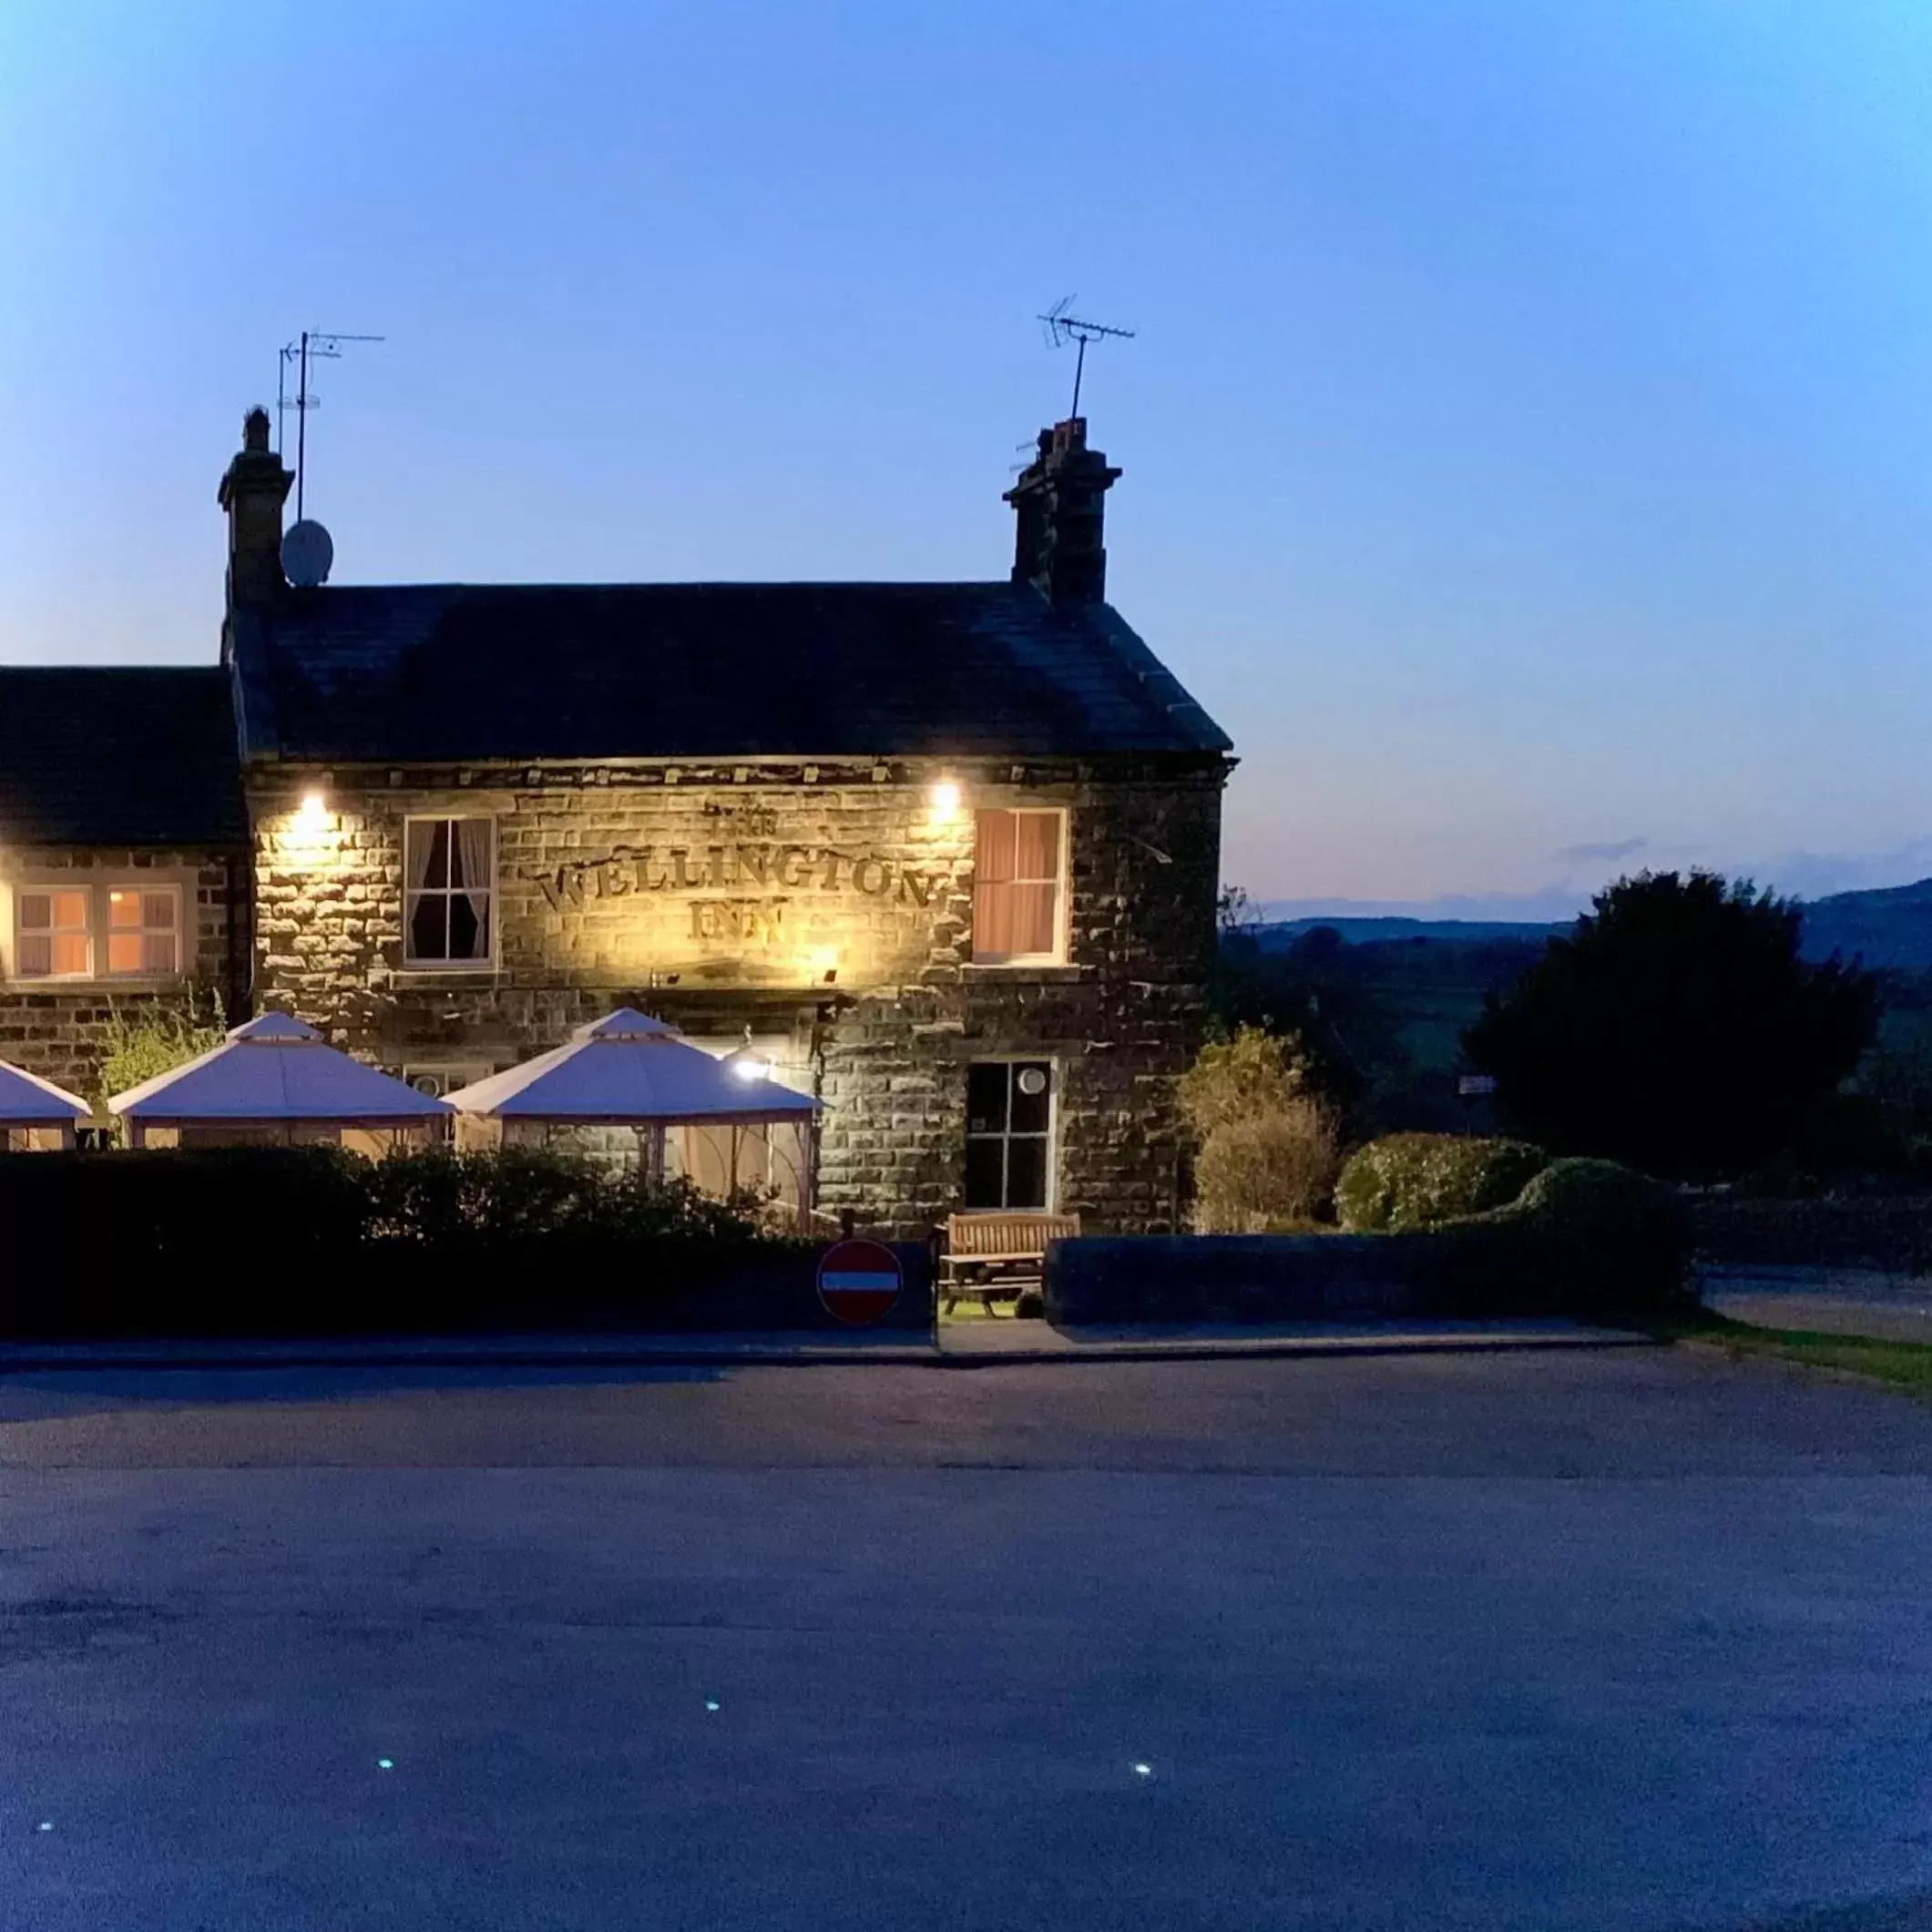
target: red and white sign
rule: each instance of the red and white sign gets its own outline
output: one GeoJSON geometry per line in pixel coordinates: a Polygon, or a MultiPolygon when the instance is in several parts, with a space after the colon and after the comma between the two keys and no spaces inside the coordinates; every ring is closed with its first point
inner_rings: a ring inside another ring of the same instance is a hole
{"type": "Polygon", "coordinates": [[[895,1303],[903,1289],[903,1270],[893,1251],[879,1242],[863,1239],[844,1239],[832,1245],[821,1258],[817,1280],[821,1303],[838,1320],[851,1325],[870,1325],[881,1321],[895,1303]]]}

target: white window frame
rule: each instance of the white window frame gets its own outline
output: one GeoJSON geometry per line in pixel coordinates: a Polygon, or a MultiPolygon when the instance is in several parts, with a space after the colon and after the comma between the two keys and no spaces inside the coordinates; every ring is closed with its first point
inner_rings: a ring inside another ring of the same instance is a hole
{"type": "Polygon", "coordinates": [[[71,882],[44,883],[16,883],[13,889],[13,955],[10,977],[24,984],[72,984],[94,980],[97,952],[94,884],[77,885],[71,882]],[[81,930],[87,943],[87,966],[79,972],[61,972],[53,965],[58,935],[75,932],[77,928],[58,925],[56,903],[62,894],[80,896],[85,909],[85,921],[81,930]],[[22,957],[24,938],[48,938],[50,965],[46,973],[26,971],[22,957]],[[49,925],[26,929],[23,917],[23,900],[41,896],[49,898],[49,925]]]}
{"type": "MultiPolygon", "coordinates": [[[[1046,1135],[1014,1134],[1010,1127],[999,1134],[973,1133],[969,1126],[964,1137],[969,1150],[974,1140],[997,1140],[1003,1143],[1001,1194],[1009,1192],[1010,1144],[1015,1138],[1025,1140],[1045,1139],[1045,1200],[1038,1208],[986,1207],[961,1209],[966,1213],[1025,1212],[1058,1212],[1063,1063],[1054,1055],[1037,1052],[1018,1052],[1008,1054],[976,1055],[965,1064],[968,1082],[974,1067],[1001,1064],[1008,1068],[1043,1064],[1048,1070],[1048,1110],[1046,1135]]],[[[1010,1070],[1007,1119],[1011,1119],[1010,1070]]],[[[961,1196],[965,1193],[965,1172],[961,1172],[961,1196]]]]}
{"type": "Polygon", "coordinates": [[[492,973],[496,970],[499,946],[500,885],[500,850],[497,816],[487,812],[455,811],[411,813],[404,815],[402,851],[402,946],[404,971],[413,974],[492,973]],[[487,912],[489,947],[486,957],[463,959],[417,957],[413,953],[412,896],[439,896],[445,899],[465,889],[447,886],[414,889],[409,884],[408,854],[409,828],[417,823],[433,825],[482,821],[490,825],[491,847],[487,912]]]}
{"type": "Polygon", "coordinates": [[[184,929],[184,895],[179,885],[172,881],[148,884],[111,883],[100,887],[99,909],[102,915],[101,927],[92,951],[97,969],[94,977],[117,981],[155,981],[182,978],[187,943],[184,929]],[[115,894],[131,894],[138,900],[149,895],[169,897],[174,907],[174,918],[170,932],[174,941],[175,965],[169,969],[158,972],[144,967],[116,970],[111,964],[113,938],[118,931],[123,937],[130,934],[142,939],[163,929],[149,927],[143,922],[133,926],[116,928],[112,923],[112,905],[115,894]]]}
{"type": "MultiPolygon", "coordinates": [[[[1063,805],[988,804],[978,809],[1005,811],[1014,815],[1053,815],[1058,818],[1057,874],[1051,882],[1056,885],[1054,946],[1048,953],[994,954],[980,951],[977,926],[978,880],[977,812],[975,816],[974,927],[971,963],[976,966],[1002,968],[1067,965],[1070,955],[1070,876],[1071,809],[1063,805]]],[[[1050,883],[1044,880],[1016,880],[1005,883],[1022,884],[1050,883]]]]}

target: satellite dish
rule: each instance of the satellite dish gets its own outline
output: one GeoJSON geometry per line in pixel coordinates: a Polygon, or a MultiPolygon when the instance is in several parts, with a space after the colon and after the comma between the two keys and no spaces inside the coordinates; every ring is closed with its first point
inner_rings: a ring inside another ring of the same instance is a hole
{"type": "Polygon", "coordinates": [[[325,527],[316,520],[304,518],[292,525],[283,537],[281,547],[281,563],[287,580],[296,588],[315,588],[326,582],[333,559],[333,543],[325,527]]]}

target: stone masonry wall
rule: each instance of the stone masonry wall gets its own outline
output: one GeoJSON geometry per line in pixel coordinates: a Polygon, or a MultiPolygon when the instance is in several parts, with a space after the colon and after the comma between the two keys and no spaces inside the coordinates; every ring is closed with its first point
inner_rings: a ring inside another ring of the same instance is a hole
{"type": "Polygon", "coordinates": [[[9,847],[0,858],[0,1057],[96,1103],[99,1119],[99,1070],[114,1014],[160,1006],[180,1010],[192,1004],[198,1020],[206,1025],[220,1007],[231,1025],[247,1017],[247,956],[245,938],[230,949],[230,921],[237,917],[246,930],[247,855],[189,851],[9,847]],[[15,974],[14,894],[26,889],[134,884],[165,880],[181,888],[183,973],[169,979],[22,979],[15,974]],[[231,865],[240,907],[230,908],[229,884],[231,865]]]}
{"type": "Polygon", "coordinates": [[[1222,770],[1217,761],[1045,767],[957,762],[695,769],[653,766],[371,772],[268,769],[250,776],[257,837],[257,999],[316,1023],[338,1044],[389,1068],[444,1061],[503,1067],[561,1042],[574,1026],[629,1002],[698,1033],[730,1037],[749,1027],[792,1084],[813,1087],[827,1103],[819,1163],[821,1206],[853,1209],[864,1225],[916,1234],[960,1203],[966,1062],[980,1058],[1050,1057],[1058,1066],[1058,1206],[1081,1211],[1096,1230],[1153,1231],[1176,1224],[1178,1155],[1170,1084],[1198,1042],[1213,942],[1222,770]],[[993,967],[970,961],[975,809],[1016,804],[1064,806],[1070,815],[1067,964],[993,967]],[[404,824],[409,815],[492,816],[498,830],[494,959],[478,968],[414,970],[404,964],[404,824]],[[941,777],[959,784],[964,798],[950,815],[932,802],[941,777]],[[318,824],[300,806],[314,791],[327,806],[318,824]]]}

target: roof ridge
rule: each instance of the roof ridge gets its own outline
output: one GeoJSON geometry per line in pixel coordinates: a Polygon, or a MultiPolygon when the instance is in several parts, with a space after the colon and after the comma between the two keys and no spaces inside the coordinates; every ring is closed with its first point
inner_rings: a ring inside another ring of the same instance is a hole
{"type": "Polygon", "coordinates": [[[753,578],[592,579],[564,579],[532,582],[458,579],[326,585],[286,591],[281,600],[284,605],[324,601],[347,594],[369,592],[449,592],[457,590],[550,595],[569,591],[829,589],[1030,592],[1038,597],[1031,585],[1017,584],[1007,578],[753,578]]]}

